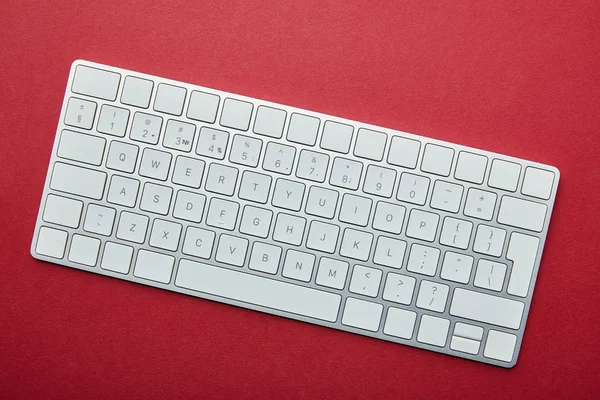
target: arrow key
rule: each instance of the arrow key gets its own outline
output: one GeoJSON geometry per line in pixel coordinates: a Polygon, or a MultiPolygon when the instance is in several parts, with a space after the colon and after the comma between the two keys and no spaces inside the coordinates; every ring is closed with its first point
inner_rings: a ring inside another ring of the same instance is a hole
{"type": "Polygon", "coordinates": [[[376,297],[378,293],[382,274],[382,270],[367,267],[355,264],[349,288],[350,292],[372,297],[376,297]]]}

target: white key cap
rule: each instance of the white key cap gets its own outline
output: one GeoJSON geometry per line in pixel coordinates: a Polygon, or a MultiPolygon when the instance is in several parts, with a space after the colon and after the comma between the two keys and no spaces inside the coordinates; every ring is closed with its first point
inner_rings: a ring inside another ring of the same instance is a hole
{"type": "Polygon", "coordinates": [[[496,291],[501,291],[503,286],[507,267],[505,264],[490,261],[483,259],[479,259],[474,281],[474,286],[496,291]]]}
{"type": "Polygon", "coordinates": [[[358,157],[365,158],[376,161],[382,161],[387,139],[387,135],[383,133],[367,129],[360,128],[357,134],[357,138],[354,150],[354,155],[358,157]]]}
{"type": "Polygon", "coordinates": [[[432,208],[443,210],[456,213],[459,209],[462,197],[463,187],[459,185],[454,184],[439,180],[437,180],[434,185],[433,193],[430,204],[432,208]]]}
{"type": "Polygon", "coordinates": [[[260,306],[332,322],[336,321],[342,296],[314,289],[265,278],[258,276],[211,266],[186,260],[181,260],[179,265],[178,272],[175,282],[177,286],[260,306]]]}
{"type": "Polygon", "coordinates": [[[119,221],[116,236],[117,238],[137,243],[143,243],[145,240],[147,228],[150,219],[147,216],[128,212],[122,212],[119,221]]]}
{"type": "Polygon", "coordinates": [[[549,199],[551,194],[555,175],[553,172],[532,167],[526,167],[522,190],[522,193],[526,195],[542,199],[549,199]]]}
{"type": "Polygon", "coordinates": [[[340,221],[349,223],[354,225],[365,226],[369,223],[368,222],[372,205],[372,200],[368,198],[363,197],[350,194],[346,194],[343,196],[339,218],[340,221]]]}
{"type": "Polygon", "coordinates": [[[406,242],[401,240],[393,239],[381,236],[378,239],[373,260],[374,263],[398,269],[402,268],[406,247],[406,242]]]}
{"type": "Polygon", "coordinates": [[[281,247],[265,244],[266,243],[255,242],[252,248],[252,252],[248,267],[249,269],[263,272],[271,274],[276,274],[277,272],[282,251],[281,247]]]}
{"type": "Polygon", "coordinates": [[[539,238],[523,234],[516,232],[511,233],[506,259],[513,261],[513,263],[507,291],[510,294],[522,297],[526,297],[528,293],[537,254],[539,245],[539,238]]]}
{"type": "Polygon", "coordinates": [[[389,164],[413,169],[416,167],[421,145],[418,141],[398,136],[393,136],[392,138],[387,160],[389,164]]]}
{"type": "Polygon", "coordinates": [[[125,77],[123,91],[121,97],[121,103],[142,108],[148,108],[150,103],[150,99],[154,84],[152,81],[132,76],[125,77]]]}
{"type": "Polygon", "coordinates": [[[220,125],[231,128],[244,131],[248,131],[253,108],[252,103],[230,98],[226,98],[224,101],[223,109],[221,114],[220,125]]]}
{"type": "Polygon", "coordinates": [[[46,200],[43,216],[44,221],[68,227],[75,228],[79,227],[79,223],[83,206],[83,202],[76,200],[50,194],[46,200]]]}
{"type": "Polygon", "coordinates": [[[455,323],[455,327],[453,335],[478,341],[482,341],[484,330],[480,327],[459,322],[455,323]]]}
{"type": "Polygon", "coordinates": [[[287,113],[283,110],[265,106],[258,106],[253,131],[257,134],[275,138],[281,138],[282,136],[287,113]]]}
{"type": "Polygon", "coordinates": [[[349,265],[345,262],[325,257],[320,259],[316,280],[316,284],[337,289],[343,289],[345,285],[346,277],[349,265]]]}
{"type": "Polygon", "coordinates": [[[436,274],[440,251],[439,249],[421,245],[416,243],[412,245],[407,265],[407,270],[413,272],[425,275],[432,276],[436,274]]]}
{"type": "Polygon", "coordinates": [[[173,115],[180,116],[183,111],[183,106],[187,92],[185,88],[175,86],[163,83],[159,83],[157,87],[157,91],[154,103],[154,110],[157,111],[173,115]]]}
{"type": "Polygon", "coordinates": [[[104,104],[101,108],[97,128],[98,132],[114,136],[121,137],[125,136],[127,126],[129,118],[129,110],[104,104]]]}
{"type": "Polygon", "coordinates": [[[139,250],[133,272],[134,276],[145,279],[167,284],[170,282],[175,260],[174,257],[145,250],[139,250]]]}
{"type": "Polygon", "coordinates": [[[244,209],[239,230],[243,233],[258,237],[267,238],[269,234],[273,212],[270,210],[246,205],[244,209]]]}
{"type": "Polygon", "coordinates": [[[312,254],[301,252],[291,249],[290,248],[287,252],[284,263],[282,274],[285,277],[305,282],[309,282],[311,279],[315,261],[315,256],[312,254]]]}
{"type": "Polygon", "coordinates": [[[383,294],[383,299],[397,303],[408,305],[411,304],[416,280],[415,278],[399,274],[392,273],[388,273],[383,294]]]}
{"type": "Polygon", "coordinates": [[[342,319],[342,324],[353,327],[375,332],[378,330],[383,310],[383,306],[381,304],[369,302],[353,298],[347,298],[342,319]]]}
{"type": "Polygon", "coordinates": [[[299,160],[296,172],[297,177],[317,182],[324,182],[329,162],[329,156],[325,154],[306,150],[302,150],[300,153],[299,160]]]}
{"type": "Polygon", "coordinates": [[[371,244],[373,239],[373,235],[369,233],[347,228],[344,232],[340,250],[340,255],[354,259],[365,261],[369,260],[371,244]]]}
{"type": "Polygon", "coordinates": [[[324,127],[320,144],[321,148],[341,153],[349,153],[354,128],[352,126],[331,121],[325,121],[324,127]]]}
{"type": "Polygon", "coordinates": [[[488,186],[513,192],[516,191],[521,169],[521,166],[518,164],[498,159],[494,159],[492,162],[490,174],[488,181],[488,186]]]}
{"type": "Polygon", "coordinates": [[[295,157],[296,150],[294,147],[283,145],[273,142],[269,142],[266,147],[266,149],[262,169],[269,171],[287,175],[291,173],[295,157]]]}
{"type": "Polygon", "coordinates": [[[98,200],[102,198],[107,175],[103,172],[92,170],[58,162],[54,164],[50,186],[50,188],[56,190],[98,200]]]}
{"type": "Polygon", "coordinates": [[[416,303],[417,307],[438,312],[444,312],[449,291],[449,286],[435,282],[425,280],[421,280],[420,287],[416,303]]]}
{"type": "Polygon", "coordinates": [[[182,229],[182,225],[168,221],[159,219],[154,219],[149,241],[150,246],[166,250],[175,251],[177,250],[182,229]]]}
{"type": "Polygon", "coordinates": [[[473,217],[486,220],[491,220],[494,212],[497,197],[498,196],[494,193],[473,188],[469,188],[465,205],[464,214],[473,217]]]}
{"type": "Polygon", "coordinates": [[[406,231],[406,235],[410,237],[420,239],[431,242],[433,241],[436,235],[438,222],[439,222],[439,215],[423,211],[416,209],[412,209],[410,215],[406,231]]]}
{"type": "Polygon", "coordinates": [[[421,166],[421,170],[425,172],[429,172],[433,174],[444,176],[449,176],[454,154],[454,150],[450,148],[432,144],[427,144],[425,147],[421,166]]]}
{"type": "Polygon", "coordinates": [[[87,130],[91,129],[93,123],[97,105],[93,102],[71,97],[68,101],[64,124],[87,130]]]}
{"type": "Polygon", "coordinates": [[[139,206],[141,210],[148,211],[163,215],[168,215],[173,191],[172,187],[163,186],[150,183],[146,183],[144,188],[139,206]]]}
{"type": "Polygon", "coordinates": [[[480,342],[481,341],[477,341],[457,336],[452,336],[451,342],[449,347],[454,350],[475,355],[479,352],[480,342]]]}
{"type": "Polygon", "coordinates": [[[287,140],[296,143],[305,144],[311,146],[315,145],[320,124],[320,120],[318,118],[296,113],[292,113],[291,115],[289,127],[288,126],[287,140]]]}
{"type": "Polygon", "coordinates": [[[139,150],[137,146],[131,144],[115,141],[111,141],[106,163],[107,168],[130,173],[134,171],[137,161],[138,152],[139,150]]]}
{"type": "Polygon", "coordinates": [[[207,127],[202,127],[199,132],[199,138],[196,149],[196,153],[199,155],[221,160],[224,159],[229,137],[229,132],[218,130],[207,127]]]}
{"type": "Polygon", "coordinates": [[[358,188],[361,176],[363,166],[362,163],[338,157],[334,159],[331,175],[329,181],[331,185],[353,190],[358,188]]]}
{"type": "Polygon", "coordinates": [[[68,130],[64,130],[62,131],[57,153],[58,157],[64,158],[94,165],[100,165],[102,161],[106,140],[102,138],[95,136],[83,134],[68,130]]]}
{"type": "Polygon", "coordinates": [[[187,227],[186,234],[182,248],[182,252],[185,254],[207,259],[211,258],[213,244],[215,237],[215,233],[212,231],[191,227],[187,227]]]}
{"type": "Polygon", "coordinates": [[[47,227],[41,227],[39,231],[35,252],[38,254],[60,259],[62,259],[64,255],[68,234],[67,232],[47,227]]]}
{"type": "Polygon", "coordinates": [[[336,210],[338,197],[338,192],[333,190],[327,189],[317,186],[312,186],[310,188],[306,205],[306,213],[331,219],[333,218],[336,210]]]}
{"type": "Polygon", "coordinates": [[[136,202],[140,184],[137,180],[116,175],[112,175],[107,198],[108,203],[118,204],[129,207],[134,207],[136,202]]]}
{"type": "Polygon", "coordinates": [[[211,123],[215,122],[220,99],[219,95],[197,91],[192,91],[187,112],[187,117],[191,119],[211,123]]]}
{"type": "Polygon", "coordinates": [[[306,244],[306,247],[315,250],[317,250],[329,253],[334,253],[336,246],[340,228],[336,225],[324,223],[314,219],[311,223],[306,244]]]}
{"type": "Polygon", "coordinates": [[[234,202],[228,201],[218,198],[211,198],[206,220],[206,225],[228,230],[233,230],[237,221],[237,216],[239,209],[239,204],[234,202]]]}
{"type": "Polygon", "coordinates": [[[449,313],[452,315],[477,321],[488,323],[513,329],[519,329],[524,308],[524,304],[521,302],[459,288],[455,288],[449,313]]]}
{"type": "Polygon", "coordinates": [[[140,165],[139,174],[143,176],[160,180],[165,181],[168,175],[170,167],[172,154],[148,148],[145,148],[143,152],[140,165]]]}
{"type": "Polygon", "coordinates": [[[163,140],[163,146],[168,148],[185,152],[190,152],[194,141],[195,132],[196,128],[195,125],[175,120],[168,120],[167,123],[163,140]]]}
{"type": "Polygon", "coordinates": [[[417,341],[428,344],[440,347],[444,347],[446,343],[450,322],[449,320],[443,318],[435,317],[428,315],[422,315],[421,321],[417,337],[417,341]]]}
{"type": "Polygon", "coordinates": [[[304,230],[306,224],[306,220],[300,217],[296,217],[288,214],[280,213],[277,216],[276,222],[273,234],[273,240],[298,246],[302,242],[304,230]]]}
{"type": "Polygon", "coordinates": [[[493,256],[498,257],[501,255],[506,235],[506,231],[496,228],[484,225],[479,225],[476,234],[473,249],[476,252],[493,256]]]}
{"type": "Polygon", "coordinates": [[[473,261],[473,257],[449,251],[445,253],[441,274],[441,278],[448,280],[465,284],[469,282],[473,261]]]}
{"type": "Polygon", "coordinates": [[[458,156],[457,165],[454,176],[457,179],[478,184],[483,183],[487,165],[487,157],[468,152],[461,151],[458,156]]]}
{"type": "Polygon", "coordinates": [[[424,205],[427,197],[430,182],[429,178],[408,173],[402,173],[398,189],[397,196],[398,200],[414,204],[424,205]]]}
{"type": "Polygon", "coordinates": [[[264,204],[266,203],[269,195],[272,179],[270,176],[257,173],[250,171],[244,171],[241,181],[239,192],[239,198],[264,204]]]}
{"type": "Polygon", "coordinates": [[[262,140],[242,135],[235,135],[233,139],[229,160],[234,163],[254,167],[258,165],[262,147],[262,140]]]}
{"type": "Polygon", "coordinates": [[[349,290],[351,292],[371,297],[377,297],[378,292],[382,275],[382,270],[357,265],[355,265],[350,283],[349,290]]]}
{"type": "Polygon", "coordinates": [[[444,220],[440,238],[440,243],[448,246],[462,249],[466,249],[469,247],[469,243],[473,226],[473,222],[453,218],[447,216],[444,220]]]}
{"type": "Polygon", "coordinates": [[[116,272],[123,274],[128,274],[131,264],[134,249],[132,247],[111,242],[107,242],[105,245],[100,267],[105,270],[116,272]]]}
{"type": "Polygon", "coordinates": [[[106,236],[110,236],[112,233],[114,221],[117,212],[114,209],[89,203],[87,210],[84,225],[83,227],[85,231],[106,236]]]}
{"type": "Polygon", "coordinates": [[[99,239],[89,237],[77,234],[75,234],[72,239],[68,259],[72,262],[93,267],[95,266],[98,258],[98,254],[101,243],[99,239]]]}
{"type": "Polygon", "coordinates": [[[114,101],[116,98],[120,80],[120,74],[113,72],[91,67],[81,65],[77,65],[75,71],[72,87],[73,92],[107,100],[114,101]]]}
{"type": "Polygon", "coordinates": [[[372,225],[374,229],[396,234],[400,234],[403,225],[406,208],[395,204],[379,201],[376,207],[375,214],[372,225]]]}
{"type": "Polygon", "coordinates": [[[210,192],[218,193],[229,196],[232,196],[237,182],[238,171],[236,168],[213,163],[209,167],[207,178],[205,185],[205,189],[210,192]]]}
{"type": "Polygon", "coordinates": [[[228,235],[222,234],[219,239],[216,255],[215,257],[216,261],[240,267],[244,265],[248,244],[248,240],[241,238],[228,235]]]}
{"type": "Polygon", "coordinates": [[[305,185],[302,183],[280,178],[276,182],[273,196],[272,205],[286,209],[295,211],[299,211],[301,207],[305,189],[305,185]]]}
{"type": "Polygon", "coordinates": [[[538,232],[542,231],[544,225],[547,208],[545,204],[538,203],[503,195],[498,216],[498,223],[538,232]]]}
{"type": "Polygon", "coordinates": [[[173,183],[179,184],[193,188],[200,188],[202,177],[204,172],[205,164],[203,160],[181,156],[178,156],[176,160],[172,179],[173,183]]]}
{"type": "Polygon", "coordinates": [[[201,221],[203,214],[206,200],[206,196],[182,190],[178,190],[173,212],[173,216],[176,218],[192,222],[198,223],[201,221]]]}
{"type": "Polygon", "coordinates": [[[391,307],[388,310],[383,332],[387,335],[406,339],[410,339],[412,338],[417,315],[415,312],[391,307]]]}
{"type": "Polygon", "coordinates": [[[383,197],[391,197],[393,192],[396,176],[396,171],[374,165],[369,165],[367,169],[363,190],[366,193],[372,194],[383,197]]]}
{"type": "Polygon", "coordinates": [[[489,330],[488,336],[483,354],[485,357],[507,362],[511,362],[514,354],[514,350],[516,346],[517,336],[507,333],[494,330],[489,330]]]}
{"type": "Polygon", "coordinates": [[[130,137],[132,140],[150,144],[158,144],[160,133],[162,125],[162,118],[158,116],[139,112],[134,113],[132,125],[130,129],[130,137]]]}

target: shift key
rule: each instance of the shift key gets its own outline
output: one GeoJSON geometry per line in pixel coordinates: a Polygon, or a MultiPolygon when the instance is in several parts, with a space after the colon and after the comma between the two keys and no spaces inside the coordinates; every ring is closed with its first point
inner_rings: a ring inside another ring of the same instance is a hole
{"type": "Polygon", "coordinates": [[[57,191],[69,193],[84,197],[100,200],[103,195],[107,175],[106,173],[59,162],[54,165],[50,184],[50,188],[57,191]]]}

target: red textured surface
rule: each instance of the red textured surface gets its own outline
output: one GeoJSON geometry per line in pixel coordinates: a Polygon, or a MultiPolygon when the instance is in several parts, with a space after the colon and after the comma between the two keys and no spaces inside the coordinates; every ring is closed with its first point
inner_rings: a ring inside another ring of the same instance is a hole
{"type": "Polygon", "coordinates": [[[600,3],[596,0],[377,1],[367,5],[362,1],[185,2],[115,1],[1,1],[0,11],[0,398],[88,398],[94,394],[106,398],[403,398],[597,398],[600,394],[600,334],[598,246],[600,123],[600,3]],[[70,64],[77,57],[301,107],[556,165],[563,174],[520,358],[516,368],[507,370],[275,317],[35,261],[28,252],[70,64]]]}

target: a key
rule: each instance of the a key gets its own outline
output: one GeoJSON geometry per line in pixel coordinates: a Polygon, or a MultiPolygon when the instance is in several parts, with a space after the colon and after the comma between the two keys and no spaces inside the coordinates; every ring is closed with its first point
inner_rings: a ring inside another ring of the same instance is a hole
{"type": "Polygon", "coordinates": [[[222,126],[243,131],[248,131],[253,108],[253,104],[249,102],[238,100],[231,98],[225,98],[223,108],[221,115],[220,122],[222,126]]]}
{"type": "Polygon", "coordinates": [[[436,274],[440,251],[439,249],[421,245],[416,243],[412,245],[407,265],[407,270],[413,272],[425,275],[432,276],[436,274]]]}
{"type": "Polygon", "coordinates": [[[372,297],[376,297],[379,291],[379,288],[382,275],[382,270],[367,267],[359,265],[355,265],[353,271],[349,287],[349,291],[354,293],[372,297]]]}
{"type": "Polygon", "coordinates": [[[122,211],[120,217],[117,230],[116,237],[120,239],[137,243],[144,243],[149,220],[148,216],[122,211]]]}
{"type": "Polygon", "coordinates": [[[440,243],[448,246],[462,249],[466,249],[469,247],[469,243],[473,226],[472,222],[458,219],[450,217],[446,217],[444,220],[440,238],[440,243]]]}
{"type": "Polygon", "coordinates": [[[411,305],[416,279],[412,277],[394,273],[388,273],[383,293],[383,299],[400,304],[411,305]]]}
{"type": "Polygon", "coordinates": [[[461,200],[462,198],[463,186],[454,184],[439,180],[435,181],[431,202],[431,207],[437,209],[455,213],[459,211],[461,200]]]}
{"type": "Polygon", "coordinates": [[[264,204],[266,203],[270,192],[272,178],[270,176],[250,171],[244,171],[241,181],[239,192],[239,198],[264,204]]]}
{"type": "Polygon", "coordinates": [[[152,81],[132,76],[125,77],[123,91],[121,97],[121,103],[142,108],[148,108],[150,103],[150,99],[153,89],[154,84],[152,81]]]}
{"type": "Polygon", "coordinates": [[[199,223],[202,219],[207,196],[183,190],[179,190],[177,194],[173,211],[173,216],[178,219],[185,220],[191,222],[199,223]]]}
{"type": "Polygon", "coordinates": [[[277,216],[273,236],[273,240],[298,246],[302,241],[304,234],[304,229],[307,221],[304,218],[298,217],[283,213],[279,213],[277,216]]]}
{"type": "Polygon", "coordinates": [[[533,167],[526,167],[522,190],[523,194],[541,199],[549,199],[551,194],[555,176],[553,172],[533,167]]]}
{"type": "Polygon", "coordinates": [[[373,260],[374,263],[385,266],[398,269],[402,268],[406,249],[406,242],[401,240],[389,238],[381,235],[378,239],[373,260]]]}
{"type": "Polygon", "coordinates": [[[107,134],[112,136],[123,137],[125,136],[127,124],[129,119],[129,110],[104,104],[101,108],[97,127],[97,131],[101,133],[107,134]]]}
{"type": "Polygon", "coordinates": [[[65,248],[68,236],[68,232],[48,227],[41,227],[39,231],[36,246],[35,253],[42,255],[59,259],[64,257],[65,248]]]}
{"type": "Polygon", "coordinates": [[[298,250],[289,249],[286,254],[282,274],[284,277],[305,282],[309,282],[311,279],[315,261],[315,257],[313,254],[297,251],[298,250]]]}
{"type": "Polygon", "coordinates": [[[105,139],[96,136],[84,134],[68,130],[62,130],[61,136],[57,152],[58,157],[59,157],[97,166],[101,164],[104,152],[106,141],[105,139]]]}
{"type": "Polygon", "coordinates": [[[172,155],[169,153],[156,150],[149,148],[143,150],[140,166],[139,175],[160,180],[165,181],[169,173],[172,155]]]}
{"type": "Polygon", "coordinates": [[[372,199],[367,198],[350,194],[345,194],[343,197],[339,217],[340,221],[349,223],[355,225],[366,226],[368,222],[372,205],[372,199]]]}
{"type": "Polygon", "coordinates": [[[110,203],[121,205],[128,207],[134,207],[136,203],[138,195],[140,183],[138,180],[124,177],[117,175],[113,175],[111,180],[107,197],[107,201],[110,203]]]}
{"type": "Polygon", "coordinates": [[[339,192],[333,190],[322,188],[318,186],[311,186],[309,192],[305,210],[307,214],[314,215],[330,219],[333,218],[336,210],[339,192]]]}
{"type": "Polygon", "coordinates": [[[314,146],[316,142],[320,124],[320,120],[318,118],[297,113],[292,113],[290,119],[287,136],[287,140],[291,142],[314,146]]]}
{"type": "Polygon", "coordinates": [[[493,256],[498,257],[501,255],[503,248],[506,235],[506,231],[486,225],[479,225],[476,234],[473,249],[476,252],[493,256]]]}
{"type": "Polygon", "coordinates": [[[450,321],[444,318],[441,318],[428,315],[422,315],[417,337],[417,341],[428,344],[440,347],[444,347],[446,343],[450,324],[450,321]]]}
{"type": "Polygon", "coordinates": [[[108,155],[106,163],[107,168],[128,173],[132,173],[136,166],[139,149],[138,146],[113,140],[110,144],[108,155]]]}
{"type": "Polygon", "coordinates": [[[324,223],[314,219],[311,223],[306,244],[306,247],[315,250],[317,250],[329,253],[334,253],[337,243],[340,228],[336,225],[324,223]]]}
{"type": "Polygon", "coordinates": [[[388,153],[387,162],[392,165],[413,169],[416,167],[421,145],[419,141],[398,136],[392,136],[390,148],[388,153]]]}
{"type": "Polygon", "coordinates": [[[269,237],[269,232],[273,215],[271,210],[246,205],[244,209],[239,230],[243,233],[254,236],[265,238],[269,237]]]}
{"type": "Polygon", "coordinates": [[[64,123],[67,125],[83,129],[89,130],[92,128],[97,106],[95,102],[84,100],[72,97],[68,100],[64,123]]]}
{"type": "Polygon", "coordinates": [[[185,88],[163,83],[158,83],[154,106],[154,110],[172,115],[179,116],[182,114],[184,104],[187,92],[185,88]]]}
{"type": "Polygon", "coordinates": [[[432,242],[436,236],[438,221],[439,223],[439,215],[416,209],[412,209],[410,213],[409,219],[406,231],[406,235],[410,237],[432,242]]]}
{"type": "Polygon", "coordinates": [[[150,235],[149,244],[150,246],[166,250],[175,251],[177,250],[182,229],[182,225],[161,219],[155,219],[153,223],[150,235]]]}
{"type": "Polygon", "coordinates": [[[412,338],[417,315],[415,312],[396,308],[391,306],[388,310],[384,327],[383,332],[388,335],[405,339],[410,339],[412,338]]]}
{"type": "Polygon", "coordinates": [[[195,125],[171,119],[167,121],[163,142],[164,147],[185,152],[190,152],[194,141],[195,132],[196,128],[195,125]]]}
{"type": "Polygon", "coordinates": [[[495,188],[514,192],[516,191],[521,171],[521,166],[518,164],[499,159],[495,159],[492,161],[490,175],[488,181],[488,186],[495,188]]]}
{"type": "Polygon", "coordinates": [[[540,241],[538,237],[522,234],[517,232],[513,232],[510,237],[506,258],[514,262],[513,264],[507,289],[507,293],[522,297],[526,297],[528,293],[540,241]]]}
{"type": "Polygon", "coordinates": [[[239,204],[237,203],[217,198],[212,198],[208,210],[206,221],[207,225],[227,230],[233,230],[236,224],[239,208],[239,204]]]}
{"type": "Polygon", "coordinates": [[[287,113],[283,110],[278,109],[261,105],[257,107],[257,112],[253,130],[255,134],[276,138],[281,138],[283,133],[287,113]]]}
{"type": "Polygon", "coordinates": [[[50,183],[50,188],[61,192],[69,193],[84,197],[100,200],[103,196],[107,173],[58,162],[53,166],[52,175],[50,183]]]}
{"type": "Polygon", "coordinates": [[[501,291],[503,286],[507,267],[505,264],[482,259],[479,259],[473,285],[475,286],[495,291],[501,291]]]}
{"type": "Polygon", "coordinates": [[[347,298],[341,322],[345,325],[367,330],[375,333],[378,329],[384,307],[380,304],[366,301],[349,297],[347,298]]]}
{"type": "Polygon", "coordinates": [[[139,250],[133,272],[134,276],[145,279],[167,284],[170,282],[175,262],[175,257],[141,249],[139,250]]]}
{"type": "Polygon", "coordinates": [[[425,280],[421,280],[420,287],[416,303],[417,307],[438,312],[442,312],[444,311],[449,291],[449,286],[425,280]]]}
{"type": "Polygon", "coordinates": [[[367,169],[365,181],[363,187],[363,191],[366,193],[388,198],[392,196],[394,186],[396,177],[396,171],[374,165],[369,165],[367,169]]]}
{"type": "Polygon", "coordinates": [[[42,217],[44,221],[67,227],[78,228],[83,207],[83,202],[61,196],[50,194],[46,199],[43,216],[42,217]]]}
{"type": "Polygon", "coordinates": [[[541,232],[544,226],[547,210],[547,206],[544,204],[516,198],[509,196],[503,196],[501,202],[498,217],[498,223],[525,229],[532,231],[541,232]]]}
{"type": "Polygon", "coordinates": [[[196,149],[196,153],[199,155],[221,160],[224,160],[229,138],[229,134],[228,132],[207,127],[202,127],[199,132],[199,137],[196,149]]]}
{"type": "Polygon", "coordinates": [[[249,269],[276,275],[277,272],[282,251],[281,247],[267,244],[259,242],[255,242],[253,245],[250,259],[248,267],[249,269]]]}
{"type": "Polygon", "coordinates": [[[105,236],[109,236],[112,234],[113,226],[116,214],[116,210],[112,208],[102,206],[94,204],[89,204],[87,210],[83,229],[88,232],[95,233],[105,236]]]}
{"type": "Polygon", "coordinates": [[[405,207],[390,203],[381,201],[377,202],[374,218],[372,225],[374,229],[391,233],[398,234],[401,232],[406,211],[405,207]]]}
{"type": "Polygon", "coordinates": [[[428,144],[425,146],[421,169],[423,171],[438,175],[445,176],[449,176],[454,154],[454,150],[450,148],[433,144],[428,144]]]}
{"type": "Polygon", "coordinates": [[[465,205],[464,214],[473,217],[486,220],[491,220],[494,212],[497,195],[494,193],[473,188],[469,188],[465,205]]]}
{"type": "Polygon", "coordinates": [[[300,153],[299,160],[296,172],[297,177],[317,182],[324,182],[329,162],[329,156],[325,154],[306,150],[302,150],[300,153]]]}
{"type": "Polygon", "coordinates": [[[291,174],[295,156],[296,150],[294,147],[283,145],[273,142],[269,142],[266,147],[263,165],[264,170],[287,175],[291,174]]]}
{"type": "Polygon", "coordinates": [[[104,252],[100,266],[102,269],[124,274],[129,273],[134,250],[133,247],[115,243],[113,242],[107,242],[104,247],[104,252]]]}
{"type": "Polygon", "coordinates": [[[171,187],[159,185],[149,182],[144,185],[144,188],[139,206],[141,210],[147,211],[163,215],[167,215],[170,207],[173,190],[171,187]]]}
{"type": "Polygon", "coordinates": [[[215,234],[213,231],[192,227],[188,227],[185,236],[184,242],[182,248],[182,253],[189,255],[205,259],[211,258],[213,245],[215,238],[215,234]]]}
{"type": "Polygon", "coordinates": [[[68,260],[75,263],[93,267],[96,265],[98,259],[98,255],[101,243],[99,239],[77,234],[75,234],[72,239],[69,251],[68,260]]]}
{"type": "Polygon", "coordinates": [[[134,113],[132,125],[130,131],[130,138],[133,140],[154,145],[158,143],[162,124],[162,118],[158,116],[139,112],[134,113]]]}
{"type": "Polygon", "coordinates": [[[231,265],[240,267],[244,265],[248,246],[248,240],[230,235],[221,234],[219,240],[215,257],[216,261],[231,265]]]}
{"type": "Polygon", "coordinates": [[[275,206],[294,211],[299,211],[301,207],[305,189],[305,185],[303,183],[280,178],[276,180],[272,203],[275,206]]]}
{"type": "Polygon", "coordinates": [[[358,157],[364,158],[376,161],[382,161],[387,139],[387,135],[383,133],[363,128],[359,128],[357,135],[357,138],[354,150],[354,155],[358,157]]]}
{"type": "Polygon", "coordinates": [[[329,181],[331,185],[353,190],[358,188],[361,177],[363,165],[359,162],[337,157],[334,160],[331,175],[329,181]]]}
{"type": "Polygon", "coordinates": [[[486,156],[476,154],[468,152],[461,151],[458,156],[457,164],[454,176],[456,179],[478,184],[483,183],[484,178],[488,161],[486,156]]]}
{"type": "Polygon", "coordinates": [[[98,68],[81,65],[77,65],[75,71],[72,87],[71,88],[73,92],[98,98],[110,101],[115,101],[121,77],[121,75],[115,72],[103,70],[98,68]]]}
{"type": "Polygon", "coordinates": [[[236,184],[238,172],[236,168],[213,163],[210,165],[205,185],[205,189],[210,192],[218,193],[229,196],[233,195],[236,184]]]}
{"type": "Polygon", "coordinates": [[[400,179],[400,183],[398,188],[397,197],[398,200],[414,204],[424,205],[427,197],[430,182],[429,178],[408,173],[402,173],[400,179]]]}
{"type": "Polygon", "coordinates": [[[448,251],[445,253],[440,278],[452,281],[467,284],[470,278],[473,261],[473,257],[466,255],[448,251]]]}
{"type": "Polygon", "coordinates": [[[190,97],[187,113],[187,117],[194,120],[210,123],[215,123],[217,112],[220,101],[219,95],[198,91],[192,91],[190,97]]]}
{"type": "Polygon", "coordinates": [[[514,350],[516,346],[517,336],[512,334],[495,330],[489,330],[488,336],[483,354],[485,357],[507,362],[511,362],[514,354],[514,350]]]}
{"type": "Polygon", "coordinates": [[[365,261],[369,260],[371,244],[373,240],[373,235],[369,233],[347,228],[344,231],[340,251],[340,255],[358,260],[365,261]]]}
{"type": "Polygon", "coordinates": [[[354,129],[352,126],[332,121],[325,121],[324,127],[320,144],[320,147],[324,149],[346,154],[349,152],[354,129]]]}
{"type": "Polygon", "coordinates": [[[518,301],[477,292],[460,288],[455,288],[449,312],[452,315],[473,320],[513,329],[519,329],[524,309],[524,304],[518,301]]]}
{"type": "Polygon", "coordinates": [[[262,147],[262,140],[242,135],[235,135],[233,139],[229,160],[234,163],[254,167],[258,165],[259,160],[262,147]]]}
{"type": "Polygon", "coordinates": [[[320,260],[315,284],[341,290],[344,288],[349,265],[347,262],[342,261],[326,257],[322,257],[320,260]]]}
{"type": "Polygon", "coordinates": [[[178,184],[197,189],[200,187],[205,167],[205,163],[203,160],[182,156],[178,156],[176,160],[172,178],[172,182],[178,184]]]}

